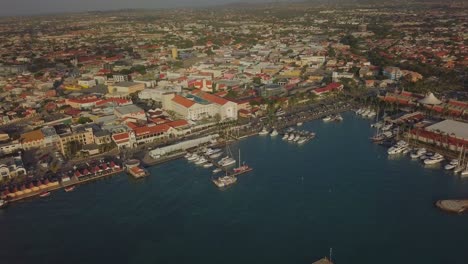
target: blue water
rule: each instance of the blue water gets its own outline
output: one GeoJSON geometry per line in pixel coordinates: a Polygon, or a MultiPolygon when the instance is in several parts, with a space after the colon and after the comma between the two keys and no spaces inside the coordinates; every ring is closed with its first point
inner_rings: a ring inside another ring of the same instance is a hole
{"type": "Polygon", "coordinates": [[[280,135],[276,138],[255,136],[233,144],[233,153],[241,148],[243,157],[255,170],[248,174],[242,175],[234,186],[221,191],[210,182],[211,171],[179,160],[151,168],[151,176],[141,181],[136,181],[123,174],[107,179],[80,186],[72,193],[56,192],[48,198],[31,200],[12,205],[5,210],[0,210],[0,263],[157,263],[236,263],[310,263],[328,254],[332,247],[335,263],[392,263],[468,263],[468,215],[450,215],[437,210],[433,204],[437,199],[468,197],[468,181],[464,182],[439,168],[424,168],[421,163],[406,158],[388,159],[385,148],[371,144],[367,139],[372,133],[368,121],[346,114],[343,123],[326,123],[315,121],[306,124],[301,128],[315,131],[318,137],[302,147],[282,141],[280,135]]]}

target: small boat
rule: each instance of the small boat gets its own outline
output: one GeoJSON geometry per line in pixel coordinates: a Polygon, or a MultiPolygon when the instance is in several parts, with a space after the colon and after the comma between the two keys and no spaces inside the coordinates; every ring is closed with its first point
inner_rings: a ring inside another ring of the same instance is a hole
{"type": "Polygon", "coordinates": [[[273,137],[278,135],[278,131],[275,129],[270,133],[270,137],[271,135],[273,137]]]}
{"type": "Polygon", "coordinates": [[[219,164],[220,166],[225,167],[232,165],[236,163],[236,160],[232,158],[228,157],[228,158],[219,162],[219,164]]]}
{"type": "Polygon", "coordinates": [[[205,168],[209,168],[213,166],[214,165],[210,162],[206,163],[202,166],[205,168]]]}
{"type": "Polygon", "coordinates": [[[288,141],[290,141],[294,140],[295,136],[294,133],[291,133],[288,138],[288,141]]]}
{"type": "Polygon", "coordinates": [[[42,192],[40,195],[39,193],[39,197],[46,197],[50,196],[51,193],[47,191],[48,192],[42,192]]]}
{"type": "Polygon", "coordinates": [[[189,161],[194,161],[198,159],[199,158],[198,154],[195,153],[193,154],[188,158],[186,159],[189,161]]]}
{"type": "Polygon", "coordinates": [[[206,163],[208,160],[206,158],[202,157],[200,157],[195,163],[196,165],[200,165],[206,163]]]}
{"type": "Polygon", "coordinates": [[[221,172],[223,170],[221,168],[217,168],[212,171],[214,174],[221,172]]]}
{"type": "Polygon", "coordinates": [[[192,155],[192,153],[188,153],[183,157],[187,159],[191,157],[192,155]]]}
{"type": "Polygon", "coordinates": [[[3,208],[7,206],[8,202],[8,201],[1,199],[0,200],[0,208],[3,208]]]}
{"type": "Polygon", "coordinates": [[[212,154],[209,156],[209,158],[214,159],[218,158],[223,154],[220,152],[212,154]]]}
{"type": "Polygon", "coordinates": [[[302,122],[298,122],[297,125],[298,126],[302,126],[304,124],[302,122]]]}
{"type": "Polygon", "coordinates": [[[306,143],[308,140],[306,137],[302,137],[301,139],[296,142],[301,145],[302,144],[306,143]]]}
{"type": "Polygon", "coordinates": [[[337,115],[332,119],[337,122],[343,121],[343,117],[342,116],[338,114],[339,115],[337,115]]]}
{"type": "Polygon", "coordinates": [[[74,190],[75,188],[75,186],[69,186],[64,188],[65,192],[70,192],[74,190]]]}
{"type": "Polygon", "coordinates": [[[265,135],[269,134],[269,132],[265,127],[262,129],[263,130],[258,133],[260,135],[265,135]]]}
{"type": "Polygon", "coordinates": [[[437,153],[436,152],[433,156],[424,160],[424,164],[429,165],[431,165],[439,163],[443,161],[444,159],[444,158],[441,154],[437,153]]]}
{"type": "Polygon", "coordinates": [[[332,121],[332,117],[331,116],[327,116],[322,119],[324,122],[328,122],[332,121]]]}
{"type": "Polygon", "coordinates": [[[293,142],[296,142],[300,140],[301,136],[300,134],[297,134],[293,140],[293,142]]]}
{"type": "Polygon", "coordinates": [[[425,148],[421,148],[419,149],[415,152],[411,153],[410,156],[413,159],[417,159],[424,155],[427,152],[425,148]]]}
{"type": "Polygon", "coordinates": [[[287,140],[289,136],[288,132],[287,134],[286,132],[282,138],[283,140],[287,140]]]}

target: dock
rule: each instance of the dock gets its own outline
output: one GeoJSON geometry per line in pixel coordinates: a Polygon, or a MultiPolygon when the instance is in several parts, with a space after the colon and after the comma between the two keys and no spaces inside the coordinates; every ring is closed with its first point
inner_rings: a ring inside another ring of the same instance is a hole
{"type": "Polygon", "coordinates": [[[457,213],[459,214],[468,212],[468,199],[466,200],[440,200],[436,202],[436,206],[440,209],[447,212],[453,213],[457,213]]]}

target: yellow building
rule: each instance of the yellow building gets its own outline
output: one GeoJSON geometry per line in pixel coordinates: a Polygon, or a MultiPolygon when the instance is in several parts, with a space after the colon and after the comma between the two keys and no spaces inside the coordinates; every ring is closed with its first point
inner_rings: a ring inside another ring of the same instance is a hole
{"type": "Polygon", "coordinates": [[[93,133],[92,128],[86,128],[82,129],[77,129],[70,133],[60,135],[60,147],[61,153],[66,156],[69,150],[69,144],[67,143],[74,141],[78,142],[80,146],[91,144],[95,143],[94,142],[94,137],[93,133]]]}
{"type": "Polygon", "coordinates": [[[174,47],[173,49],[172,47],[172,57],[175,61],[178,57],[178,49],[174,47]]]}

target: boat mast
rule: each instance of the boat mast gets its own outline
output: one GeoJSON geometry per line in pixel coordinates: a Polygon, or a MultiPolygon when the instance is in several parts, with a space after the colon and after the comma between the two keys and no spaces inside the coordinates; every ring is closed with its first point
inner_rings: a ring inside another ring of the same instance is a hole
{"type": "Polygon", "coordinates": [[[330,262],[332,262],[332,248],[330,248],[329,257],[330,262]]]}

